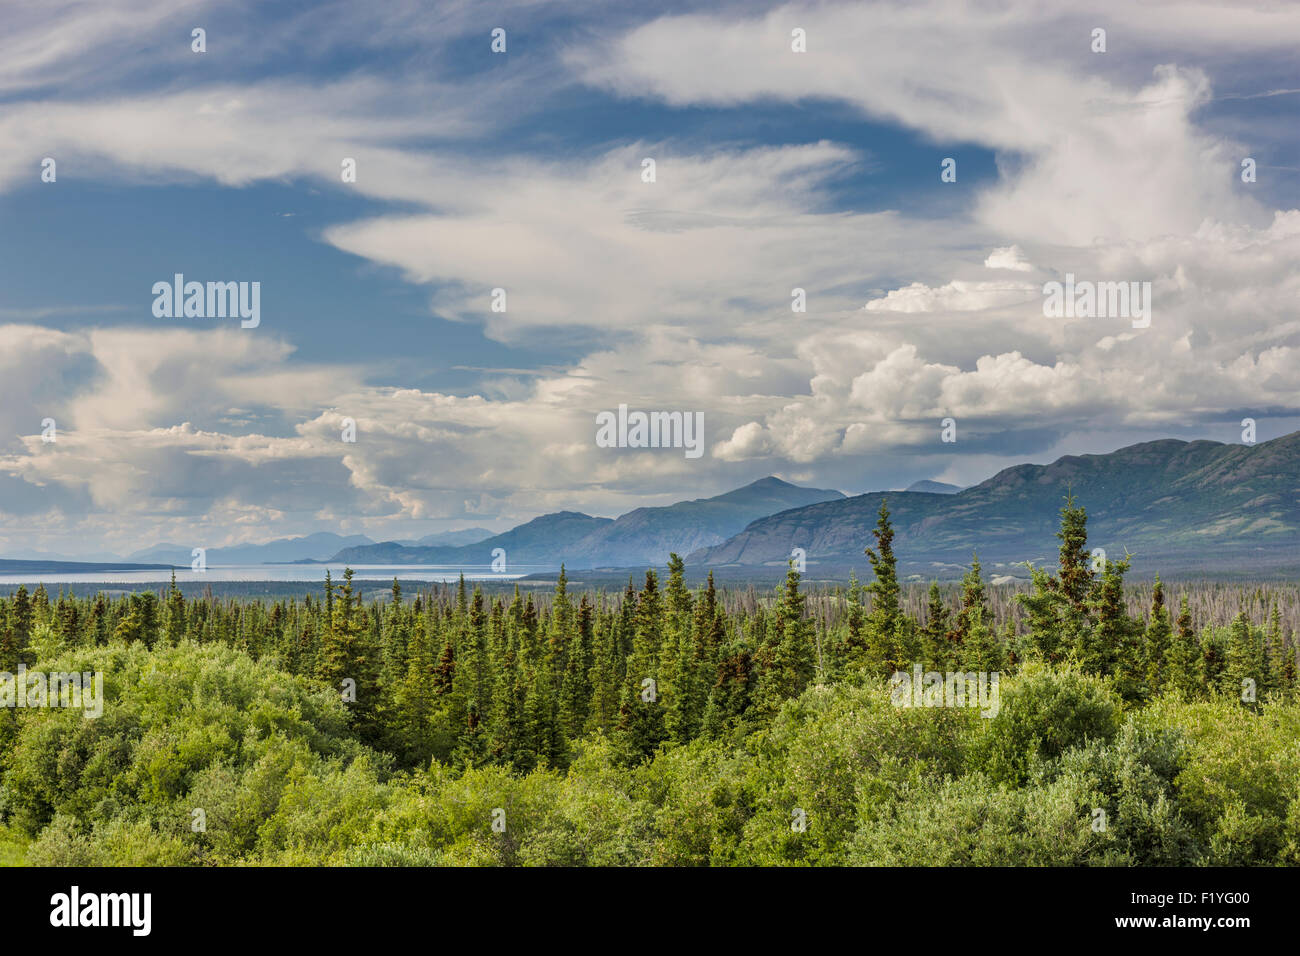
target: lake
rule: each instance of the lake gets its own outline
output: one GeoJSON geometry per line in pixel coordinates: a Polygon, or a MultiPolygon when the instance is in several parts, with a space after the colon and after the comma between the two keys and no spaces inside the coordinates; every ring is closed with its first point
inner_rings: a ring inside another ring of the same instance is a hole
{"type": "MultiPolygon", "coordinates": [[[[210,565],[205,572],[195,572],[187,568],[175,571],[177,583],[191,585],[205,581],[218,582],[323,582],[327,569],[336,583],[342,582],[346,564],[292,565],[210,565]]],[[[354,581],[414,580],[446,583],[457,581],[463,571],[466,581],[512,580],[546,568],[525,566],[506,572],[493,572],[489,565],[464,567],[417,565],[353,565],[354,581]]],[[[24,573],[0,573],[0,585],[39,584],[105,583],[131,585],[143,585],[169,582],[172,572],[169,568],[154,570],[24,573]]]]}

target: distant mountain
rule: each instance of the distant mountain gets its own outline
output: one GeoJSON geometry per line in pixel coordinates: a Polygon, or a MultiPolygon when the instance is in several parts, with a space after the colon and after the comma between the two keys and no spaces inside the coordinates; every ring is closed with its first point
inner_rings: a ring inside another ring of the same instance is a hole
{"type": "MultiPolygon", "coordinates": [[[[206,552],[207,565],[279,563],[288,563],[306,559],[324,559],[346,547],[374,544],[373,539],[363,535],[343,536],[329,532],[320,532],[305,536],[274,540],[267,543],[210,548],[206,552]]],[[[128,560],[157,561],[189,567],[192,560],[192,548],[200,545],[186,546],[174,544],[161,544],[129,555],[128,560]]]]}
{"type": "Polygon", "coordinates": [[[134,552],[127,556],[126,560],[137,561],[157,561],[172,564],[189,566],[191,559],[191,549],[184,548],[180,545],[168,543],[161,543],[148,548],[134,552]]]}
{"type": "Polygon", "coordinates": [[[939,494],[954,494],[964,490],[959,486],[932,480],[920,480],[915,482],[905,490],[909,492],[915,492],[939,494]]]}
{"type": "Polygon", "coordinates": [[[414,540],[399,540],[395,543],[409,547],[421,547],[438,546],[457,547],[473,544],[495,535],[491,530],[479,527],[474,528],[451,531],[435,532],[414,540]]]}
{"type": "Polygon", "coordinates": [[[881,500],[887,498],[896,532],[894,547],[904,571],[924,577],[953,575],[969,562],[972,548],[977,548],[986,573],[1001,573],[1026,560],[1049,565],[1056,560],[1058,515],[1065,495],[1071,491],[1088,512],[1089,547],[1101,547],[1114,559],[1133,551],[1136,572],[1300,573],[1300,436],[1299,432],[1254,446],[1163,440],[1133,445],[1108,454],[1064,457],[1047,466],[1024,464],[1006,469],[984,482],[951,495],[904,492],[874,493],[825,502],[758,519],[725,543],[691,553],[687,562],[701,566],[783,566],[794,546],[805,549],[808,562],[828,570],[867,566],[863,548],[869,543],[881,500]]]}
{"type": "Polygon", "coordinates": [[[580,542],[570,560],[573,567],[621,567],[664,564],[672,552],[682,555],[726,540],[757,518],[818,502],[845,498],[839,491],[799,487],[774,477],[768,477],[715,497],[681,502],[667,506],[634,509],[580,542]]]}
{"type": "Polygon", "coordinates": [[[107,573],[129,571],[166,569],[173,566],[169,564],[133,563],[123,562],[86,562],[21,559],[0,559],[0,574],[23,574],[36,575],[47,574],[52,575],[70,573],[107,573]]]}
{"type": "Polygon", "coordinates": [[[380,564],[417,564],[487,566],[493,562],[493,549],[505,549],[507,565],[558,565],[559,561],[555,556],[569,553],[576,543],[613,520],[569,511],[564,511],[541,516],[502,534],[463,547],[411,547],[392,542],[345,548],[332,557],[330,561],[357,565],[380,564]]]}
{"type": "Polygon", "coordinates": [[[821,501],[844,498],[841,491],[803,488],[770,476],[716,497],[680,502],[667,506],[634,509],[616,519],[596,518],[572,512],[545,515],[515,529],[460,548],[419,548],[394,542],[344,549],[330,559],[335,562],[361,564],[447,564],[488,565],[494,548],[505,548],[508,565],[566,565],[569,569],[662,565],[673,551],[682,554],[722,542],[759,517],[821,501]]]}
{"type": "Polygon", "coordinates": [[[9,560],[17,560],[36,563],[45,562],[100,563],[114,563],[122,560],[119,556],[106,552],[99,551],[73,555],[62,553],[20,549],[9,553],[9,560]]]}

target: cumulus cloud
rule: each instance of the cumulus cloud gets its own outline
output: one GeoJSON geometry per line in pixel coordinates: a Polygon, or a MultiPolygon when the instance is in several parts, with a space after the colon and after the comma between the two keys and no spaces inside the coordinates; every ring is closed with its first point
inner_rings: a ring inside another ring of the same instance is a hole
{"type": "Polygon", "coordinates": [[[1112,48],[1104,57],[1089,52],[1089,15],[1026,0],[975,10],[943,2],[748,7],[667,16],[620,10],[613,27],[561,44],[560,58],[515,59],[500,75],[468,78],[402,67],[332,76],[324,67],[331,52],[406,49],[400,24],[414,23],[410,42],[482,41],[474,4],[453,4],[441,25],[411,18],[413,7],[380,14],[379,25],[362,39],[343,3],[338,24],[316,38],[297,17],[278,23],[280,41],[304,44],[317,77],[240,73],[272,39],[249,37],[224,66],[205,75],[182,44],[159,59],[172,74],[167,84],[107,62],[98,42],[145,34],[157,49],[179,20],[171,5],[61,5],[62,23],[28,12],[0,39],[0,137],[22,146],[0,165],[0,189],[19,190],[44,154],[75,159],[81,175],[129,183],[206,181],[234,190],[259,182],[339,190],[339,160],[359,160],[349,194],[368,204],[319,229],[322,242],[427,290],[432,312],[521,346],[575,329],[582,354],[506,381],[492,373],[474,387],[434,390],[408,387],[384,369],[304,359],[289,335],[118,324],[107,313],[77,331],[0,324],[0,507],[11,542],[41,535],[96,537],[111,545],[153,537],[232,539],[322,527],[408,534],[418,523],[483,515],[503,526],[558,507],[609,513],[722,489],[772,471],[866,491],[881,460],[967,453],[975,465],[947,464],[932,474],[961,475],[996,460],[980,450],[981,440],[1041,449],[1066,435],[1113,429],[1184,429],[1247,408],[1300,410],[1300,209],[1272,209],[1236,176],[1244,143],[1205,121],[1220,70],[1290,53],[1300,36],[1300,9],[1115,4],[1104,7],[1112,48]],[[936,144],[934,186],[963,197],[940,214],[924,203],[870,211],[846,203],[835,189],[877,174],[875,159],[813,132],[806,141],[770,144],[648,136],[595,141],[556,152],[482,142],[575,81],[592,94],[741,113],[753,105],[832,102],[936,144]],[[704,413],[708,455],[700,461],[595,447],[595,413],[620,405],[704,413]],[[1153,284],[1152,322],[1043,316],[1041,284],[1066,275],[1153,284]],[[978,183],[967,174],[962,145],[994,151],[997,178],[978,183]],[[937,157],[959,156],[959,182],[939,186],[937,157]],[[955,416],[963,439],[937,448],[939,420],[955,416]],[[788,49],[792,26],[808,31],[807,54],[788,49]],[[41,441],[46,417],[60,423],[58,444],[41,441]],[[93,66],[115,81],[110,93],[89,81],[93,66]],[[345,418],[357,423],[358,442],[340,440],[345,418]],[[656,159],[656,181],[642,181],[642,159],[656,159]],[[490,310],[491,290],[507,293],[504,313],[490,310]],[[803,289],[807,311],[791,312],[792,290],[803,289]]]}
{"type": "Polygon", "coordinates": [[[1034,266],[1025,257],[1022,249],[1018,245],[1014,245],[994,249],[986,259],[983,265],[987,268],[1014,271],[1034,271],[1034,266]]]}
{"type": "Polygon", "coordinates": [[[903,288],[890,291],[882,298],[869,301],[865,307],[868,311],[920,312],[953,311],[973,311],[1022,302],[1038,293],[1038,286],[1026,283],[954,281],[934,289],[918,282],[903,288]]]}

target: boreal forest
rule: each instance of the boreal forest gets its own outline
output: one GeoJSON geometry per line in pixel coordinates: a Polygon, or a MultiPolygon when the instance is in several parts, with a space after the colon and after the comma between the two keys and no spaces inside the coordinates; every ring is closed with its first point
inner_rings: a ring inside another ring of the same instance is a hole
{"type": "Polygon", "coordinates": [[[1131,559],[1098,563],[1088,550],[1086,510],[1070,498],[1061,511],[1058,567],[1031,569],[1032,582],[1018,589],[990,584],[975,555],[962,582],[900,582],[887,502],[864,552],[863,578],[808,590],[792,565],[783,586],[766,592],[689,585],[679,557],[612,592],[573,588],[562,571],[550,590],[394,585],[381,599],[365,600],[351,571],[298,600],[185,597],[179,587],[80,598],[19,587],[0,601],[0,671],[103,673],[102,716],[60,706],[0,708],[0,856],[10,863],[73,865],[1243,865],[1300,864],[1300,733],[1293,586],[1126,582],[1131,559]],[[998,707],[903,705],[895,677],[921,671],[994,677],[998,707]]]}

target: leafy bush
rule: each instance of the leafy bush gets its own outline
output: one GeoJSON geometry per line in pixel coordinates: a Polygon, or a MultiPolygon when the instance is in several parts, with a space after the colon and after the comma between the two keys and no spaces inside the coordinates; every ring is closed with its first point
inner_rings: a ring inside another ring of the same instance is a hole
{"type": "Polygon", "coordinates": [[[1053,669],[1041,664],[1031,664],[1015,675],[1000,682],[1000,706],[996,715],[985,721],[984,731],[972,748],[970,767],[984,771],[992,781],[1017,786],[1024,783],[1045,764],[1060,757],[1067,749],[1095,740],[1109,741],[1120,727],[1121,701],[1106,680],[1071,669],[1053,669]]]}

